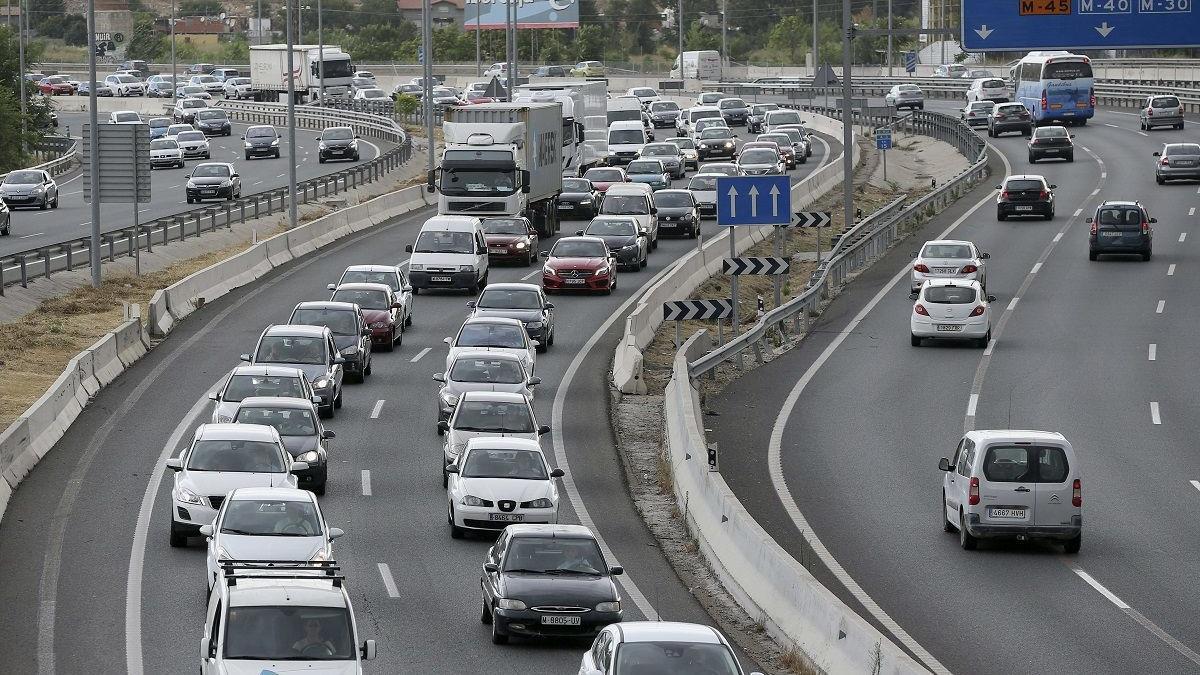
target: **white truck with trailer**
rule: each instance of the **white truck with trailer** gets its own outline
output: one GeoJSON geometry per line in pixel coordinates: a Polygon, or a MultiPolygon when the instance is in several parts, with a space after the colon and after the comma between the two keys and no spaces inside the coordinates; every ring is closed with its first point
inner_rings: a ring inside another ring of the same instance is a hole
{"type": "Polygon", "coordinates": [[[427,178],[430,189],[438,189],[438,213],[443,215],[490,216],[526,216],[541,236],[549,237],[560,229],[556,200],[562,189],[562,106],[557,102],[543,103],[496,103],[448,107],[442,127],[445,144],[440,163],[427,178]]]}
{"type": "Polygon", "coordinates": [[[596,141],[604,136],[607,128],[607,92],[604,82],[578,80],[541,81],[518,86],[515,101],[523,103],[558,102],[562,105],[563,127],[563,161],[562,170],[564,175],[581,175],[589,168],[603,163],[607,150],[602,141],[599,145],[596,141]],[[597,132],[589,138],[588,130],[597,132]]]}
{"type": "MultiPolygon", "coordinates": [[[[327,96],[349,96],[355,68],[350,56],[335,45],[325,45],[323,54],[317,45],[294,45],[292,49],[294,88],[299,102],[316,99],[320,88],[321,74],[321,62],[323,62],[325,92],[327,96]]],[[[252,45],[250,49],[250,74],[252,95],[256,101],[285,101],[288,88],[287,68],[288,48],[286,44],[252,45]]]]}

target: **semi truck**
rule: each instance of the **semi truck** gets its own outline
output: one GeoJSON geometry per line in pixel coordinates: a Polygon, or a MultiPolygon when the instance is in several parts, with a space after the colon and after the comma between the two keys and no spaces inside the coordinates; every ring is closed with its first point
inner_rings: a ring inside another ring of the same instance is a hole
{"type": "Polygon", "coordinates": [[[513,102],[447,107],[442,127],[445,145],[439,165],[427,177],[430,190],[438,189],[438,214],[478,216],[526,216],[541,237],[549,237],[560,229],[556,200],[562,189],[562,106],[558,102],[532,103],[513,102]]]}
{"type": "MultiPolygon", "coordinates": [[[[293,45],[292,50],[294,87],[298,102],[313,100],[318,97],[321,77],[321,62],[323,61],[325,91],[327,96],[345,96],[350,94],[353,75],[355,70],[350,56],[335,45],[325,45],[323,56],[320,48],[315,45],[293,45]]],[[[286,44],[254,45],[250,47],[250,74],[252,92],[256,101],[285,101],[288,88],[287,68],[288,48],[286,44]]]]}
{"type": "Polygon", "coordinates": [[[608,151],[604,143],[598,144],[589,137],[588,131],[595,131],[594,137],[603,137],[607,127],[607,93],[604,82],[579,80],[555,80],[519,85],[516,89],[516,102],[526,103],[557,102],[562,105],[563,135],[563,159],[562,170],[564,174],[581,175],[589,168],[603,163],[608,151]]]}

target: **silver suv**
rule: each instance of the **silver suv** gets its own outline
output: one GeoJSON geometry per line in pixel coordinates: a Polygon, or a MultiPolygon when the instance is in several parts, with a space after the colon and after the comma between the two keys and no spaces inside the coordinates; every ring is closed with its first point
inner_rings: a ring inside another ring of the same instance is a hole
{"type": "Polygon", "coordinates": [[[1171,95],[1151,95],[1146,98],[1139,113],[1140,129],[1148,131],[1157,126],[1168,126],[1175,129],[1184,129],[1183,107],[1178,97],[1171,95]]]}

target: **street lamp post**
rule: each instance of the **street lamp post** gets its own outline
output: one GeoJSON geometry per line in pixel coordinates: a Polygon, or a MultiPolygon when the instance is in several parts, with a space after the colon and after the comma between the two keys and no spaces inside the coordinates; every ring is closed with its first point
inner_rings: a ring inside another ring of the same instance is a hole
{"type": "Polygon", "coordinates": [[[481,28],[480,24],[481,12],[481,0],[475,0],[475,8],[476,6],[475,18],[476,22],[475,27],[475,49],[477,78],[482,78],[481,51],[481,28]]]}
{"type": "Polygon", "coordinates": [[[18,20],[17,24],[18,36],[19,70],[19,93],[20,103],[22,148],[25,143],[27,109],[26,108],[26,74],[24,56],[24,37],[25,31],[24,27],[26,20],[23,0],[18,0],[18,20]]]}
{"type": "Polygon", "coordinates": [[[291,12],[292,0],[286,0],[286,17],[287,66],[288,70],[287,83],[287,127],[289,154],[288,167],[288,230],[293,229],[297,226],[298,220],[296,197],[297,181],[297,163],[295,117],[295,81],[294,42],[291,12]]]}
{"type": "MultiPolygon", "coordinates": [[[[89,247],[89,259],[91,271],[92,287],[99,287],[101,283],[100,201],[99,176],[98,111],[96,77],[96,49],[97,45],[94,0],[89,0],[87,7],[87,15],[89,58],[89,100],[88,111],[90,127],[89,138],[82,140],[89,143],[91,214],[91,227],[89,247]]],[[[137,208],[136,201],[133,208],[137,208]]]]}
{"type": "Polygon", "coordinates": [[[323,25],[321,0],[317,0],[318,43],[318,75],[319,93],[318,97],[319,105],[323,107],[325,94],[324,87],[324,56],[323,25]]]}
{"type": "Polygon", "coordinates": [[[729,64],[729,60],[727,46],[727,4],[726,0],[722,0],[721,11],[721,40],[722,62],[724,68],[728,68],[729,64]]]}
{"type": "MultiPolygon", "coordinates": [[[[855,29],[851,12],[850,0],[842,0],[843,38],[842,99],[843,148],[853,148],[853,118],[851,77],[852,79],[852,41],[855,29]]],[[[844,216],[843,231],[849,230],[853,225],[853,174],[854,162],[850,152],[845,152],[843,158],[843,200],[844,216]]],[[[817,235],[819,240],[820,228],[818,228],[817,235]]]]}
{"type": "Polygon", "coordinates": [[[170,30],[171,46],[172,77],[171,80],[172,100],[175,101],[177,97],[177,87],[178,89],[177,74],[176,45],[175,29],[176,17],[175,0],[172,0],[171,5],[170,30]]]}

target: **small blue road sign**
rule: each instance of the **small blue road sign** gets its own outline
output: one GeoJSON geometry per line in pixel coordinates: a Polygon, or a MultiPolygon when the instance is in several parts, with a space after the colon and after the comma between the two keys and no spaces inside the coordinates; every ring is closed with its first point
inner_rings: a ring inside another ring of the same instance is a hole
{"type": "Polygon", "coordinates": [[[915,73],[917,68],[917,53],[914,51],[909,51],[904,53],[905,70],[909,73],[915,73]]]}
{"type": "Polygon", "coordinates": [[[877,149],[882,150],[889,150],[892,146],[892,132],[890,128],[879,128],[875,130],[875,137],[877,149]]]}
{"type": "Polygon", "coordinates": [[[716,189],[717,203],[717,222],[718,226],[785,225],[791,221],[790,196],[790,184],[788,176],[744,176],[738,177],[722,176],[717,179],[716,189]]]}

